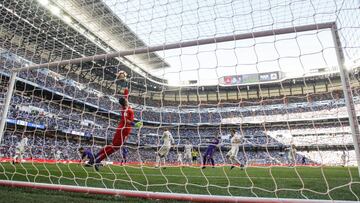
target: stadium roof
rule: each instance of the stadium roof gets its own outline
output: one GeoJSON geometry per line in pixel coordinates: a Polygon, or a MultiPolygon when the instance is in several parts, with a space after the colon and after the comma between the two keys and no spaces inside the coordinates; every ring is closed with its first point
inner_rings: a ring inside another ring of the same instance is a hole
{"type": "MultiPolygon", "coordinates": [[[[1,25],[0,42],[7,49],[15,53],[36,63],[45,63],[51,61],[56,61],[112,52],[118,50],[145,46],[148,42],[144,43],[143,36],[135,35],[139,32],[132,32],[130,24],[122,20],[115,12],[118,8],[109,8],[109,4],[103,3],[110,1],[92,0],[41,0],[33,1],[20,0],[16,1],[6,1],[0,4],[1,13],[1,25]],[[65,16],[59,16],[59,13],[66,14],[65,16]],[[56,7],[49,6],[54,4],[56,2],[56,7]]],[[[156,54],[137,55],[138,58],[118,58],[111,60],[82,64],[79,66],[71,66],[66,69],[62,69],[58,68],[54,70],[73,78],[78,78],[76,75],[86,78],[91,82],[96,82],[110,88],[113,85],[114,75],[119,69],[124,69],[130,72],[140,66],[145,66],[155,70],[169,65],[156,54]]],[[[162,90],[163,86],[151,81],[156,81],[160,83],[165,83],[168,81],[146,74],[145,76],[132,72],[134,87],[152,90],[162,90]],[[149,76],[152,80],[145,80],[149,76]],[[144,87],[145,82],[148,86],[144,87]]],[[[268,23],[264,21],[264,26],[260,27],[262,29],[268,28],[268,23]]],[[[326,47],[322,47],[318,53],[321,54],[326,47]]],[[[247,24],[246,29],[236,31],[246,31],[250,29],[247,24]]],[[[185,70],[180,72],[175,71],[175,74],[185,73],[185,70]]],[[[197,35],[186,35],[191,39],[197,35]]],[[[332,17],[328,16],[321,21],[327,20],[332,17]]],[[[131,13],[132,9],[128,9],[127,14],[131,13]]],[[[209,74],[207,70],[206,74],[199,74],[202,76],[209,74]]],[[[116,1],[119,5],[122,1],[116,1]]],[[[195,56],[198,54],[191,54],[195,56]]],[[[280,6],[286,6],[286,4],[280,6]]],[[[243,61],[237,63],[243,63],[243,61]]]]}
{"type": "MultiPolygon", "coordinates": [[[[104,54],[115,50],[103,40],[91,34],[84,26],[67,15],[59,16],[60,11],[47,0],[31,1],[19,0],[17,1],[7,1],[0,3],[0,23],[1,27],[0,38],[0,42],[3,48],[21,57],[38,64],[100,54],[104,54]]],[[[85,78],[90,82],[96,82],[110,88],[114,84],[115,74],[120,69],[127,71],[134,77],[134,87],[144,81],[144,76],[138,74],[132,70],[137,67],[129,60],[124,58],[117,58],[104,61],[100,61],[85,63],[78,65],[65,66],[51,69],[72,78],[78,80],[78,74],[81,78],[85,78]]],[[[156,83],[147,80],[148,88],[155,87],[156,83]]],[[[161,79],[147,75],[154,81],[163,82],[167,82],[161,79]]],[[[144,85],[138,85],[138,88],[144,88],[144,85]]]]}
{"type": "MultiPolygon", "coordinates": [[[[53,0],[56,5],[60,7],[73,18],[80,23],[87,29],[102,40],[116,51],[133,49],[137,47],[146,47],[147,45],[131,30],[122,21],[107,5],[100,0],[88,0],[84,1],[74,0],[53,0]]],[[[126,57],[146,70],[168,67],[168,64],[164,61],[156,53],[151,53],[147,54],[141,54],[126,57]]]]}

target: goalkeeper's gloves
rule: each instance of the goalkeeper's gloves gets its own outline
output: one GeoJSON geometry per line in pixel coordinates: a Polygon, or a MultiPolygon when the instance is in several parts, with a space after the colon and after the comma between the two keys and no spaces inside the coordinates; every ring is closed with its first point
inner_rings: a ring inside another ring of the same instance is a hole
{"type": "Polygon", "coordinates": [[[131,125],[132,126],[136,128],[138,128],[142,127],[143,123],[141,122],[134,122],[134,121],[130,123],[131,125]]]}

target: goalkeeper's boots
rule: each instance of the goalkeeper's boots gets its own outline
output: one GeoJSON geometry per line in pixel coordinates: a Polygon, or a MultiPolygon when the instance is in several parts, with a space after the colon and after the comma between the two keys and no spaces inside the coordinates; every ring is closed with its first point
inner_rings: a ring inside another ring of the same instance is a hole
{"type": "Polygon", "coordinates": [[[97,171],[99,171],[101,166],[103,166],[103,164],[99,163],[95,163],[94,165],[94,169],[97,171]]]}
{"type": "Polygon", "coordinates": [[[100,166],[99,164],[95,164],[94,167],[94,168],[97,172],[98,170],[99,172],[100,166]]]}

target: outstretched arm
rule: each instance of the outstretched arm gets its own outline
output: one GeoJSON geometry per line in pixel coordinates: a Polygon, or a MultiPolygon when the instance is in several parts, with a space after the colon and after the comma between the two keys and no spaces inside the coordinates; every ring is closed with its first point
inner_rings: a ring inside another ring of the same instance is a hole
{"type": "Polygon", "coordinates": [[[129,97],[129,91],[128,87],[125,87],[123,95],[125,99],[128,99],[129,97]]]}
{"type": "Polygon", "coordinates": [[[87,155],[83,153],[81,156],[81,158],[80,163],[83,164],[86,160],[85,161],[86,156],[87,155]]]}

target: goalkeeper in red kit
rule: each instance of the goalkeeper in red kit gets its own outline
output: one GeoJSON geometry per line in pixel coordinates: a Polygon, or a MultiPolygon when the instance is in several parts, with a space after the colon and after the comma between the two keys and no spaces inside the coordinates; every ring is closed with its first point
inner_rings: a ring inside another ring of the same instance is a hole
{"type": "Polygon", "coordinates": [[[128,92],[129,92],[127,88],[125,88],[124,95],[124,96],[119,99],[119,102],[121,106],[120,113],[121,111],[121,119],[114,136],[112,141],[112,145],[108,145],[103,148],[95,157],[95,169],[98,170],[101,162],[103,160],[107,157],[115,152],[120,149],[120,148],[124,143],[127,139],[131,132],[133,126],[138,127],[142,126],[140,122],[135,123],[134,120],[134,112],[128,102],[128,92]]]}

